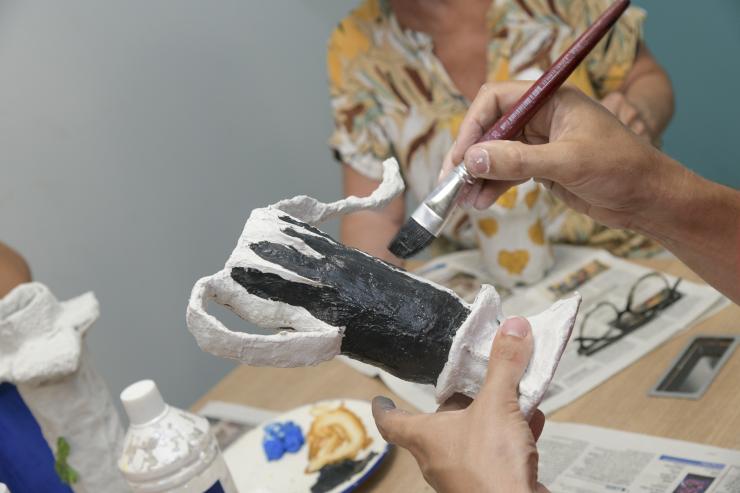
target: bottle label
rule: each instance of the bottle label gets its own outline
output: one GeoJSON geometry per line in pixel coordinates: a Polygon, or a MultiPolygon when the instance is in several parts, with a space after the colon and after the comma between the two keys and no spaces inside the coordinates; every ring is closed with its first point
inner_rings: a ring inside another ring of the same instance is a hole
{"type": "Polygon", "coordinates": [[[216,481],[211,487],[207,489],[204,493],[225,493],[220,481],[216,481]]]}

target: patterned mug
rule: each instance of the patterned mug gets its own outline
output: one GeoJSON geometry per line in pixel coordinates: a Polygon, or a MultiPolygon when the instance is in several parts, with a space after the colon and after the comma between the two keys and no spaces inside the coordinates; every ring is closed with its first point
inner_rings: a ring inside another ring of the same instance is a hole
{"type": "Polygon", "coordinates": [[[471,210],[469,214],[476,230],[485,268],[498,285],[509,288],[519,285],[532,284],[542,279],[552,266],[554,261],[551,248],[545,233],[544,221],[546,213],[546,204],[544,200],[544,191],[540,185],[531,180],[506,192],[490,207],[484,211],[471,210]]]}

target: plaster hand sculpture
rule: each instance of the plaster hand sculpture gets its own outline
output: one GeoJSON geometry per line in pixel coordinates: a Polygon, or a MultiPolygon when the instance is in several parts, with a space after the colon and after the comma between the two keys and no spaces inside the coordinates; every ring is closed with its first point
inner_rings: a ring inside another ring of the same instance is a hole
{"type": "MultiPolygon", "coordinates": [[[[196,282],[187,309],[187,324],[201,348],[216,355],[256,366],[294,367],[314,365],[340,354],[380,367],[404,380],[435,385],[437,401],[442,402],[456,392],[475,397],[484,379],[493,338],[503,318],[499,296],[492,286],[485,285],[471,306],[453,292],[357,250],[344,246],[316,228],[316,224],[333,216],[364,209],[383,207],[404,189],[397,162],[392,159],[384,163],[383,183],[367,198],[350,197],[327,205],[309,197],[300,196],[252,211],[236,247],[222,271],[196,282]],[[209,299],[227,307],[245,320],[276,332],[266,335],[231,331],[205,309],[209,299]]],[[[528,416],[540,401],[553,375],[574,323],[580,300],[577,296],[559,301],[543,313],[529,318],[535,341],[534,355],[520,385],[520,405],[528,416]]]]}
{"type": "Polygon", "coordinates": [[[61,303],[54,296],[46,286],[40,283],[26,283],[18,286],[0,300],[0,382],[8,381],[14,384],[39,425],[45,439],[57,459],[57,469],[75,493],[122,493],[130,491],[116,467],[116,461],[123,438],[123,430],[117,413],[102,379],[92,365],[84,341],[84,334],[100,315],[97,299],[91,292],[61,303]]]}

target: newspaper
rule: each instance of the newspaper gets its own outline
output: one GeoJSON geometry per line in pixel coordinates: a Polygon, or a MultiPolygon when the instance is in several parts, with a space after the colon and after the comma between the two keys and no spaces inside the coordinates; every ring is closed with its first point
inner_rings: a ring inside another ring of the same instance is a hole
{"type": "MultiPolygon", "coordinates": [[[[630,290],[641,277],[654,271],[612,256],[605,251],[574,247],[560,246],[554,248],[555,266],[544,279],[532,286],[500,290],[505,315],[534,315],[544,310],[556,300],[576,291],[582,295],[583,301],[572,335],[547,394],[539,407],[543,412],[550,413],[573,401],[637,360],[677,333],[687,329],[704,315],[727,300],[713,288],[683,280],[676,289],[678,299],[652,319],[641,322],[636,319],[636,329],[617,341],[590,355],[579,354],[579,343],[575,340],[579,335],[584,315],[603,302],[609,302],[619,309],[625,307],[630,290]]],[[[437,258],[418,269],[416,273],[451,288],[469,302],[474,298],[482,283],[495,284],[486,275],[478,251],[465,251],[437,258]]],[[[616,313],[607,309],[601,309],[588,319],[588,334],[615,334],[610,328],[616,317],[616,313]]],[[[658,277],[638,285],[652,290],[663,286],[665,281],[658,277]]],[[[419,400],[418,407],[427,411],[429,399],[419,400]]],[[[673,286],[678,278],[664,274],[669,286],[673,286]]],[[[391,388],[399,387],[386,381],[385,375],[380,375],[391,388]]]]}
{"type": "Polygon", "coordinates": [[[539,480],[554,493],[585,493],[608,492],[654,493],[740,493],[740,451],[719,448],[687,442],[584,425],[549,421],[537,443],[540,456],[539,467],[539,480]]]}

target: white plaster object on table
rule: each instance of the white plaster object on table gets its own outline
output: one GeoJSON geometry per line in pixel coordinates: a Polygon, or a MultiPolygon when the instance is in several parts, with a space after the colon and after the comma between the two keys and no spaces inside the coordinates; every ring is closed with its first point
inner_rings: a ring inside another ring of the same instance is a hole
{"type": "MultiPolygon", "coordinates": [[[[397,162],[391,158],[384,163],[383,182],[370,197],[362,198],[352,197],[326,205],[304,195],[252,211],[235,248],[222,270],[195,283],[187,309],[187,324],[201,348],[218,356],[257,366],[294,367],[315,365],[342,353],[347,326],[336,326],[318,318],[302,306],[296,306],[270,296],[255,296],[233,279],[233,269],[240,268],[306,287],[322,288],[325,284],[320,275],[309,277],[303,264],[302,275],[257,254],[253,247],[260,244],[276,245],[318,266],[317,272],[341,267],[346,263],[341,259],[326,257],[305,242],[309,238],[326,239],[325,235],[312,226],[333,216],[365,209],[381,208],[404,190],[397,162]],[[231,331],[205,309],[210,300],[227,307],[242,318],[261,327],[274,330],[273,335],[231,331]],[[292,234],[286,234],[286,214],[291,223],[292,234]]],[[[438,401],[443,401],[456,392],[475,397],[484,379],[492,341],[503,317],[499,295],[492,286],[484,285],[472,305],[468,305],[452,291],[420,277],[384,263],[366,254],[354,250],[348,255],[384,270],[382,274],[420,286],[430,286],[452,304],[463,306],[467,315],[459,326],[450,328],[452,341],[446,358],[434,382],[438,401]]],[[[531,413],[546,391],[571,332],[580,302],[580,296],[576,295],[569,299],[559,301],[546,311],[528,319],[532,325],[535,345],[533,358],[520,383],[520,403],[525,414],[531,413]]],[[[405,305],[422,302],[406,294],[405,305]]],[[[395,346],[395,340],[384,340],[387,347],[395,346]]],[[[394,293],[384,293],[378,296],[392,297],[394,293]]],[[[345,282],[353,283],[352,276],[347,276],[345,282]]]]}
{"type": "Polygon", "coordinates": [[[67,301],[59,302],[45,285],[35,282],[18,285],[0,301],[0,382],[6,381],[14,384],[39,425],[46,441],[56,456],[58,438],[62,437],[71,445],[67,463],[78,473],[78,479],[71,487],[75,493],[121,493],[129,491],[115,465],[123,437],[123,429],[103,379],[91,364],[83,336],[99,316],[99,304],[93,293],[89,292],[67,301]]]}

